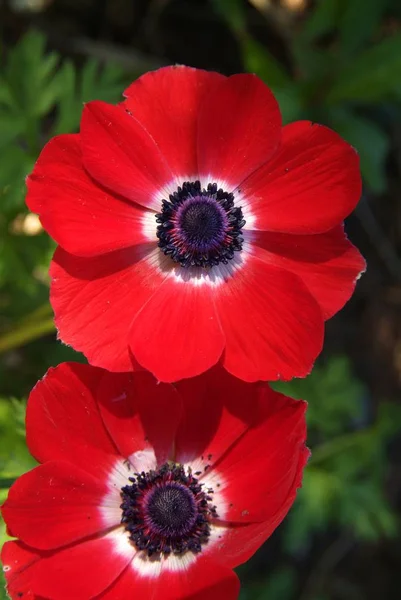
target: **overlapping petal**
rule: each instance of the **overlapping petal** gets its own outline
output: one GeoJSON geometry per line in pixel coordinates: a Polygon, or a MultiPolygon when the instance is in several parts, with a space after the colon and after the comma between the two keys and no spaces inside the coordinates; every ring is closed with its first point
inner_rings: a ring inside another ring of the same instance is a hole
{"type": "Polygon", "coordinates": [[[58,244],[71,253],[83,256],[94,256],[150,241],[143,224],[146,223],[146,211],[141,207],[128,202],[97,184],[83,168],[80,136],[76,134],[56,136],[44,148],[36,164],[33,172],[27,179],[27,203],[29,208],[40,215],[42,225],[58,244]]]}
{"type": "Polygon", "coordinates": [[[169,276],[135,316],[129,335],[129,345],[136,360],[145,368],[151,371],[158,380],[170,382],[200,374],[217,363],[223,351],[225,340],[214,302],[214,291],[203,278],[198,281],[198,285],[175,276],[175,271],[169,276]]]}
{"type": "Polygon", "coordinates": [[[325,233],[312,235],[292,235],[268,232],[252,232],[254,244],[252,250],[255,255],[270,265],[285,269],[300,277],[321,307],[325,319],[329,318],[342,308],[352,295],[358,278],[365,268],[365,261],[357,249],[349,241],[344,234],[343,225],[339,226],[325,233]],[[264,248],[261,252],[257,247],[264,248]]]}
{"type": "Polygon", "coordinates": [[[205,98],[200,107],[198,127],[198,160],[199,174],[207,181],[212,181],[216,178],[227,183],[231,189],[242,183],[245,178],[269,160],[279,145],[281,133],[281,117],[278,105],[273,95],[258,77],[248,74],[232,75],[215,86],[205,98]]]}
{"type": "Polygon", "coordinates": [[[12,576],[9,587],[9,592],[14,594],[13,600],[22,597],[29,591],[41,598],[56,598],[60,600],[88,600],[97,596],[113,583],[131,561],[135,553],[134,547],[131,553],[118,552],[118,537],[113,532],[101,537],[95,537],[61,549],[56,552],[38,552],[18,542],[10,542],[5,545],[2,555],[3,566],[10,567],[12,576]]]}
{"type": "Polygon", "coordinates": [[[288,379],[305,376],[311,371],[313,363],[321,350],[323,342],[323,322],[321,309],[302,281],[292,273],[279,268],[275,268],[250,255],[245,264],[218,288],[215,295],[215,303],[226,339],[226,343],[223,364],[230,373],[246,381],[288,379]]]}
{"type": "Polygon", "coordinates": [[[217,563],[202,558],[183,570],[175,571],[162,568],[159,577],[143,576],[132,566],[127,567],[117,581],[96,600],[112,600],[129,598],[134,589],[139,598],[152,598],[152,600],[201,600],[205,598],[212,600],[236,600],[239,593],[239,580],[233,571],[217,563]],[[207,579],[204,577],[207,572],[207,579]]]}
{"type": "Polygon", "coordinates": [[[50,300],[55,313],[55,322],[62,340],[76,349],[84,352],[89,361],[95,365],[100,365],[112,371],[129,371],[133,369],[128,347],[129,340],[128,335],[134,316],[144,305],[162,282],[166,275],[159,269],[158,254],[149,244],[87,259],[68,254],[60,248],[56,252],[49,271],[52,279],[50,294],[50,300]]]}
{"type": "Polygon", "coordinates": [[[254,220],[250,226],[251,229],[297,234],[321,233],[330,229],[341,223],[354,209],[361,195],[361,181],[358,153],[337,134],[328,128],[308,121],[300,121],[285,126],[282,131],[282,138],[280,147],[273,158],[241,184],[241,192],[249,205],[254,220]]]}
{"type": "Polygon", "coordinates": [[[126,112],[122,106],[115,106],[99,101],[94,101],[87,104],[84,109],[81,122],[80,136],[83,159],[83,164],[93,178],[102,185],[125,198],[143,206],[157,211],[169,183],[172,179],[172,174],[162,154],[154,141],[140,123],[126,112]]]}
{"type": "MultiPolygon", "coordinates": [[[[119,525],[121,517],[110,505],[103,507],[104,511],[110,508],[110,517],[116,516],[114,522],[102,518],[101,508],[109,489],[100,469],[92,468],[92,474],[70,463],[58,461],[50,461],[21,476],[11,488],[8,498],[2,508],[2,513],[12,534],[22,540],[27,544],[41,550],[49,550],[70,544],[104,531],[109,527],[119,525]]],[[[119,497],[117,493],[113,503],[118,503],[119,497]]]]}
{"type": "Polygon", "coordinates": [[[305,447],[306,429],[304,414],[307,406],[303,401],[292,401],[286,397],[273,391],[267,385],[254,385],[254,393],[246,394],[242,400],[248,406],[248,416],[243,420],[243,427],[232,427],[235,422],[236,403],[228,403],[221,415],[219,425],[214,433],[213,423],[204,426],[210,433],[210,441],[204,446],[200,461],[193,466],[208,464],[208,469],[201,472],[212,473],[216,491],[227,499],[223,521],[241,523],[268,521],[274,518],[300,485],[300,474],[309,454],[305,447]]]}
{"type": "Polygon", "coordinates": [[[168,163],[171,170],[177,178],[184,178],[197,177],[198,169],[197,148],[196,144],[198,124],[198,114],[203,101],[209,92],[225,78],[217,73],[175,65],[147,73],[131,84],[124,94],[127,98],[123,106],[138,120],[152,137],[168,163]]]}
{"type": "Polygon", "coordinates": [[[266,521],[244,523],[240,526],[237,522],[231,523],[226,523],[220,526],[221,531],[223,534],[221,540],[210,552],[210,558],[217,558],[223,565],[234,568],[249,560],[262,545],[271,535],[284,519],[293,504],[297,491],[301,485],[302,475],[303,469],[309,457],[308,449],[304,448],[299,457],[297,475],[293,482],[292,487],[285,503],[280,508],[276,514],[272,514],[266,521]]]}
{"type": "Polygon", "coordinates": [[[110,466],[115,462],[118,452],[103,424],[95,398],[99,382],[103,374],[102,370],[86,365],[75,363],[63,363],[54,369],[50,369],[42,380],[38,382],[30,394],[27,410],[27,443],[31,452],[40,463],[51,460],[67,461],[84,469],[93,475],[96,464],[96,473],[102,477],[109,472],[110,466]]]}
{"type": "Polygon", "coordinates": [[[258,407],[258,399],[261,392],[261,384],[248,384],[233,377],[219,366],[196,378],[181,381],[176,385],[183,400],[183,413],[175,441],[176,461],[183,463],[191,463],[195,472],[198,466],[203,470],[206,465],[210,469],[221,457],[241,436],[247,429],[254,418],[258,407]]]}
{"type": "Polygon", "coordinates": [[[149,453],[149,461],[153,468],[168,461],[172,455],[175,435],[181,415],[181,405],[180,398],[173,386],[167,385],[159,385],[155,379],[149,373],[125,374],[115,374],[105,373],[102,379],[97,396],[101,415],[108,431],[122,456],[129,457],[131,464],[140,468],[146,454],[149,453]]]}

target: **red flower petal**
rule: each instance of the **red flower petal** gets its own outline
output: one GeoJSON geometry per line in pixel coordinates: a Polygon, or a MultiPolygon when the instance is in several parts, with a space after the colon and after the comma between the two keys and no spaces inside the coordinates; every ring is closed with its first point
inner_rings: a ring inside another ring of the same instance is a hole
{"type": "Polygon", "coordinates": [[[311,235],[293,235],[265,232],[254,232],[253,242],[265,250],[260,251],[254,246],[253,250],[258,257],[270,264],[291,271],[300,277],[322,308],[324,318],[328,319],[341,309],[351,296],[353,292],[359,275],[364,271],[366,264],[358,250],[349,242],[344,233],[343,226],[340,225],[326,233],[311,235]]]}
{"type": "Polygon", "coordinates": [[[155,141],[174,174],[183,180],[196,176],[198,172],[196,144],[198,111],[202,101],[214,86],[225,78],[214,72],[210,72],[177,65],[163,68],[147,73],[131,84],[124,94],[127,98],[124,105],[143,126],[155,141]]]}
{"type": "Polygon", "coordinates": [[[135,358],[142,366],[153,373],[158,380],[168,382],[198,375],[218,362],[224,347],[224,338],[214,305],[212,288],[205,281],[201,281],[199,286],[190,281],[177,280],[173,273],[165,281],[137,315],[132,325],[130,333],[130,347],[135,358]]]}
{"type": "Polygon", "coordinates": [[[177,434],[175,445],[176,449],[176,461],[183,463],[188,463],[199,460],[204,465],[213,466],[230,447],[248,428],[254,417],[261,385],[258,383],[250,384],[235,378],[219,365],[199,377],[181,381],[176,384],[182,398],[184,406],[183,414],[177,434]]]}
{"type": "Polygon", "coordinates": [[[131,566],[126,569],[115,583],[105,592],[95,600],[118,600],[130,598],[134,589],[136,597],[145,600],[205,600],[234,600],[238,597],[240,585],[237,577],[234,572],[220,565],[200,556],[186,569],[174,571],[163,568],[160,575],[156,577],[142,575],[131,566]]]}
{"type": "MultiPolygon", "coordinates": [[[[192,593],[188,596],[188,600],[204,600],[205,596],[209,600],[237,600],[240,590],[240,582],[237,576],[233,571],[224,569],[219,565],[206,561],[200,566],[198,577],[200,580],[198,586],[206,581],[204,574],[201,569],[205,569],[207,576],[208,586],[192,593]]],[[[192,590],[196,589],[196,581],[195,577],[191,582],[192,590]]],[[[187,597],[183,596],[183,600],[187,597]]]]}
{"type": "Polygon", "coordinates": [[[115,461],[118,453],[104,426],[94,397],[103,372],[90,366],[73,363],[63,363],[57,367],[50,369],[42,380],[37,383],[30,395],[27,407],[27,443],[31,452],[40,463],[49,460],[70,461],[93,474],[95,464],[97,473],[108,473],[110,467],[115,461]]]}
{"type": "Polygon", "coordinates": [[[329,230],[343,221],[355,207],[361,195],[361,182],[358,156],[355,150],[334,132],[326,127],[306,121],[301,121],[285,126],[282,131],[282,144],[274,158],[241,184],[241,190],[255,218],[255,223],[247,227],[254,229],[303,234],[320,233],[329,230]]]}
{"type": "Polygon", "coordinates": [[[306,402],[292,400],[272,390],[267,386],[262,389],[264,393],[259,402],[259,414],[253,423],[231,448],[222,457],[213,469],[214,478],[220,482],[219,492],[227,499],[228,508],[221,520],[242,523],[275,520],[277,515],[286,503],[289,496],[295,497],[294,483],[300,486],[302,470],[310,451],[305,448],[306,434],[305,412],[306,402]]]}
{"type": "Polygon", "coordinates": [[[55,322],[59,332],[59,337],[66,343],[83,352],[92,364],[99,365],[112,371],[131,371],[133,368],[128,349],[128,332],[135,315],[143,306],[165,277],[157,266],[158,249],[153,251],[157,255],[152,264],[152,244],[123,250],[98,257],[84,259],[67,253],[59,248],[54,255],[50,270],[52,280],[50,294],[51,303],[55,313],[55,322]]]}
{"type": "Polygon", "coordinates": [[[226,566],[233,568],[237,567],[250,559],[253,555],[272,534],[285,517],[292,506],[296,496],[296,491],[301,485],[303,469],[308,459],[310,454],[305,447],[299,457],[298,471],[291,490],[286,500],[280,507],[276,514],[272,515],[265,521],[257,523],[238,524],[238,523],[227,524],[224,528],[224,535],[219,543],[210,550],[210,558],[214,557],[226,566]]]}
{"type": "MultiPolygon", "coordinates": [[[[109,490],[105,482],[95,478],[98,473],[97,465],[92,468],[93,476],[73,464],[59,461],[46,463],[21,476],[12,486],[7,499],[2,508],[3,516],[14,536],[19,538],[24,542],[37,548],[46,550],[60,547],[100,532],[113,525],[119,525],[121,518],[118,511],[109,510],[111,520],[102,518],[100,507],[109,490]]],[[[116,500],[117,508],[119,499],[117,495],[116,500]]]]}
{"type": "Polygon", "coordinates": [[[272,93],[262,81],[254,75],[242,74],[231,76],[215,86],[205,98],[200,108],[198,128],[198,156],[199,174],[206,181],[224,180],[231,187],[238,185],[249,175],[268,160],[278,147],[281,131],[281,118],[278,105],[272,93]]]}
{"type": "Polygon", "coordinates": [[[12,600],[30,600],[35,598],[29,578],[21,578],[19,574],[24,572],[40,558],[40,553],[27,547],[23,544],[17,541],[8,541],[3,545],[1,553],[1,561],[3,564],[3,570],[7,585],[7,592],[12,600]]]}
{"type": "Polygon", "coordinates": [[[181,412],[181,405],[179,396],[173,387],[169,385],[160,384],[148,373],[137,373],[134,377],[130,374],[117,374],[105,373],[99,388],[98,401],[103,420],[110,434],[122,456],[129,457],[137,452],[141,454],[145,451],[150,450],[154,451],[157,463],[162,464],[171,458],[174,438],[181,412]]]}
{"type": "Polygon", "coordinates": [[[215,302],[226,338],[226,347],[224,357],[224,366],[230,373],[246,381],[288,379],[305,376],[309,373],[322,347],[324,330],[322,313],[318,305],[301,280],[290,272],[274,268],[249,255],[245,263],[216,290],[215,302]]]}
{"type": "Polygon", "coordinates": [[[160,575],[155,577],[141,573],[135,569],[128,554],[123,561],[129,563],[121,573],[121,564],[117,565],[116,555],[100,545],[99,565],[93,564],[98,556],[88,556],[90,548],[81,548],[85,544],[80,544],[71,548],[72,554],[72,565],[68,564],[70,548],[54,554],[36,552],[19,542],[8,542],[3,546],[2,561],[5,566],[8,591],[13,600],[23,598],[27,600],[44,593],[43,589],[53,592],[51,596],[63,600],[87,600],[92,597],[94,587],[102,587],[107,579],[111,580],[109,585],[104,587],[105,591],[96,593],[96,600],[120,600],[131,597],[134,589],[135,596],[144,600],[201,600],[205,598],[209,600],[236,600],[239,593],[240,583],[235,573],[223,565],[213,562],[202,556],[198,558],[185,569],[177,571],[163,569],[160,575]],[[114,579],[112,570],[118,570],[121,574],[114,579]],[[111,568],[107,568],[107,559],[109,555],[111,560],[111,568]],[[82,563],[78,564],[80,547],[82,563]],[[67,563],[63,566],[60,557],[67,563]],[[102,572],[106,562],[106,573],[102,572]],[[98,574],[100,582],[95,581],[98,574]]]}
{"type": "Polygon", "coordinates": [[[117,537],[112,533],[102,537],[97,537],[57,551],[53,553],[46,552],[36,553],[20,543],[12,542],[6,544],[2,556],[3,564],[11,567],[12,576],[9,580],[9,588],[15,598],[19,598],[18,593],[34,592],[35,596],[60,600],[87,600],[99,594],[112,584],[131,561],[136,550],[132,546],[132,553],[119,551],[117,537]]]}
{"type": "Polygon", "coordinates": [[[121,106],[114,106],[98,101],[87,103],[84,109],[81,122],[81,140],[84,165],[92,176],[101,184],[126,198],[151,209],[158,210],[165,193],[163,188],[172,180],[172,175],[163,156],[154,141],[138,121],[126,113],[121,106]]]}
{"type": "Polygon", "coordinates": [[[187,569],[171,571],[171,570],[162,569],[159,584],[159,593],[156,600],[199,600],[207,598],[207,600],[234,600],[238,597],[239,589],[239,583],[238,579],[234,573],[216,562],[209,561],[206,557],[199,556],[187,569]],[[222,591],[227,595],[222,596],[222,591]]]}
{"type": "Polygon", "coordinates": [[[144,219],[147,211],[108,193],[104,188],[96,185],[83,168],[81,152],[78,135],[61,135],[50,140],[43,150],[36,164],[33,172],[27,179],[28,192],[27,197],[27,204],[30,210],[39,214],[42,225],[53,239],[69,252],[84,256],[90,256],[150,241],[144,233],[144,219]]]}

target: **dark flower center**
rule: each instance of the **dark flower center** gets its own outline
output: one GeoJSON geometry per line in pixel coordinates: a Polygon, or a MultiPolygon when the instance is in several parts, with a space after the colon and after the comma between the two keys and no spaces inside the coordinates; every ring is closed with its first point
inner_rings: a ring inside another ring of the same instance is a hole
{"type": "Polygon", "coordinates": [[[171,482],[150,491],[146,500],[146,518],[149,526],[155,528],[164,535],[176,537],[180,537],[188,534],[191,530],[196,520],[197,513],[197,509],[193,494],[187,487],[176,482],[171,482]]]}
{"type": "Polygon", "coordinates": [[[145,550],[149,556],[158,555],[181,554],[187,551],[200,552],[210,535],[210,521],[217,516],[215,507],[211,503],[213,490],[203,491],[203,484],[198,482],[189,469],[187,473],[181,465],[165,464],[156,471],[137,473],[128,479],[132,484],[123,487],[121,491],[122,503],[122,522],[129,533],[131,540],[139,550],[145,550]]]}
{"type": "Polygon", "coordinates": [[[202,189],[199,181],[183,183],[182,187],[178,187],[177,191],[169,196],[169,200],[162,200],[162,211],[156,215],[158,244],[164,254],[169,256],[183,267],[199,266],[205,268],[215,266],[221,263],[226,264],[234,257],[234,252],[242,250],[243,239],[241,232],[245,222],[241,208],[234,206],[234,195],[217,188],[217,184],[208,184],[207,189],[202,189]]]}

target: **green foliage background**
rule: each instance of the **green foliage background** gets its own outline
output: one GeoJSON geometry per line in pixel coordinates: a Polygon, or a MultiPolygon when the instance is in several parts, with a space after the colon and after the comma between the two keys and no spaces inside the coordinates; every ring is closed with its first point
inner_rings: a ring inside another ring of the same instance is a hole
{"type": "MultiPolygon", "coordinates": [[[[64,360],[84,360],[55,340],[51,308],[48,303],[48,264],[55,246],[46,234],[28,226],[24,181],[45,142],[55,134],[77,131],[83,103],[94,98],[117,103],[125,86],[143,71],[141,64],[129,70],[112,61],[87,58],[78,62],[51,49],[45,34],[31,28],[13,44],[4,44],[0,61],[0,464],[0,500],[4,499],[11,481],[34,465],[24,442],[24,412],[27,392],[48,367],[64,360]]],[[[360,592],[334,591],[326,585],[330,573],[356,544],[377,544],[399,537],[399,518],[385,493],[389,444],[400,433],[401,409],[391,398],[379,398],[378,409],[371,411],[371,393],[365,382],[357,380],[348,356],[331,352],[318,364],[309,378],[275,386],[290,395],[308,400],[309,444],[313,452],[297,502],[279,532],[253,560],[239,570],[244,582],[241,600],[328,600],[361,598],[360,592]],[[269,546],[273,542],[276,555],[271,561],[269,546]],[[317,539],[320,555],[315,555],[317,539]]],[[[285,121],[307,118],[330,125],[359,150],[366,189],[377,196],[388,189],[387,161],[391,146],[389,131],[401,118],[401,4],[395,0],[320,0],[310,4],[298,25],[285,33],[287,62],[274,53],[253,33],[248,23],[249,4],[241,0],[210,0],[209,9],[235,40],[244,70],[256,72],[273,90],[279,100],[285,121]],[[400,25],[388,34],[385,26],[388,13],[400,25]]],[[[0,538],[7,539],[3,525],[0,538]]]]}

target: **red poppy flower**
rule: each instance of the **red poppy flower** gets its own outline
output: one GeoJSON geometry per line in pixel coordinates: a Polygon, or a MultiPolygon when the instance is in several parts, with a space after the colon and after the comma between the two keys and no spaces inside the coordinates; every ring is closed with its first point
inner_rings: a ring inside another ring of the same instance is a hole
{"type": "Polygon", "coordinates": [[[219,367],[197,378],[183,381],[175,388],[168,384],[158,384],[150,373],[113,374],[88,365],[65,363],[50,371],[31,393],[27,413],[27,441],[31,452],[41,464],[15,481],[1,510],[10,533],[19,540],[5,543],[2,558],[9,593],[12,599],[32,597],[56,600],[121,600],[131,597],[156,600],[216,600],[237,598],[239,583],[231,569],[249,559],[283,519],[293,502],[309,454],[305,446],[305,402],[288,399],[262,383],[248,384],[234,378],[219,367]]]}
{"type": "Polygon", "coordinates": [[[28,207],[39,214],[43,226],[60,246],[51,265],[51,298],[60,339],[85,354],[92,364],[115,372],[132,370],[131,357],[160,380],[170,382],[200,374],[221,360],[226,370],[245,381],[287,379],[308,374],[322,346],[324,322],[347,302],[365,262],[345,236],[341,222],[354,208],[362,191],[356,151],[328,128],[304,121],[282,127],[279,108],[270,90],[255,76],[247,74],[229,77],[184,67],[168,67],[142,76],[125,91],[126,101],[117,106],[91,101],[83,111],[80,134],[59,136],[47,143],[28,182],[28,207]]]}

